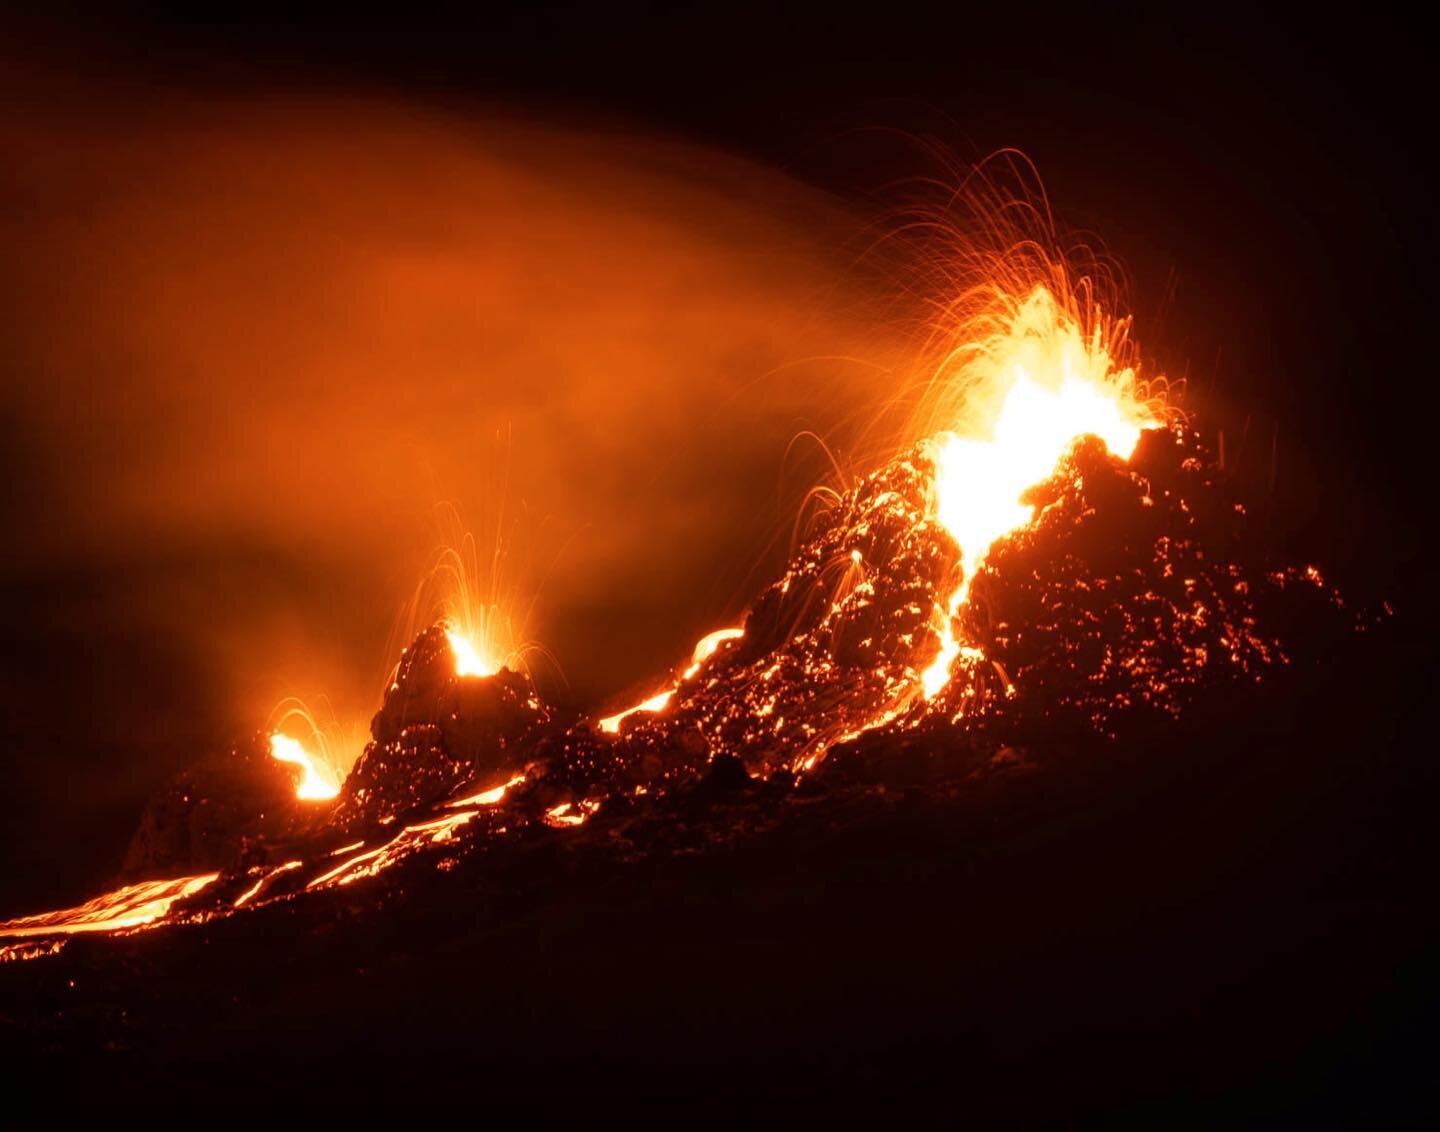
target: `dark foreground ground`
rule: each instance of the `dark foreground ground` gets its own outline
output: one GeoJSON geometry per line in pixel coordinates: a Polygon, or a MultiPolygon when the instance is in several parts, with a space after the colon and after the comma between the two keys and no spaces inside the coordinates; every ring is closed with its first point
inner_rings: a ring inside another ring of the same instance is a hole
{"type": "Polygon", "coordinates": [[[601,815],[580,830],[548,832],[441,872],[432,863],[345,889],[343,901],[301,901],[220,922],[108,940],[79,938],[57,959],[0,966],[0,1057],[8,1100],[139,1102],[177,1116],[242,1102],[463,1103],[480,1114],[718,1116],[739,1109],[787,1117],[943,1108],[1006,1122],[1124,1116],[1144,1121],[1333,1124],[1354,1118],[1423,1123],[1435,1102],[1434,1027],[1440,1015],[1433,886],[1435,777],[1412,649],[1392,624],[1319,673],[1285,673],[1135,749],[1064,750],[975,776],[969,766],[903,772],[883,788],[839,784],[819,792],[710,788],[643,828],[601,815]]]}

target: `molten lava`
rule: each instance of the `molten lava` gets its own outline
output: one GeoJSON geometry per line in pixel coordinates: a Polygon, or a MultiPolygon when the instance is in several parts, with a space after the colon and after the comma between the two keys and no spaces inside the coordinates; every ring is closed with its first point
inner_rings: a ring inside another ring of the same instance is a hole
{"type": "Polygon", "coordinates": [[[1037,286],[1001,332],[977,350],[971,379],[977,400],[999,406],[978,436],[949,433],[936,437],[935,515],[961,547],[962,579],[943,609],[936,609],[941,651],[921,676],[924,695],[931,698],[948,683],[952,664],[964,647],[954,634],[952,625],[967,597],[970,583],[989,550],[1001,537],[1032,522],[1035,508],[1020,497],[1052,474],[1058,462],[1083,435],[1099,436],[1113,455],[1128,461],[1143,430],[1162,426],[1147,402],[1138,399],[1134,370],[1117,369],[1098,326],[1087,336],[1074,315],[1061,307],[1048,287],[1037,286]]]}
{"type": "Polygon", "coordinates": [[[446,628],[446,637],[454,654],[456,675],[463,677],[487,677],[495,674],[501,666],[482,654],[480,650],[473,642],[454,628],[446,628]]]}
{"type": "Polygon", "coordinates": [[[112,932],[149,925],[165,917],[173,904],[194,895],[214,882],[220,874],[211,873],[204,875],[145,881],[125,886],[74,908],[18,918],[3,923],[3,934],[10,937],[51,936],[90,932],[112,932]]]}
{"type": "Polygon", "coordinates": [[[702,638],[694,647],[690,664],[671,687],[619,713],[600,719],[599,726],[602,731],[613,734],[618,732],[623,720],[638,713],[658,713],[668,705],[679,686],[694,677],[723,642],[743,637],[745,631],[741,628],[730,627],[713,631],[702,638]]]}
{"type": "Polygon", "coordinates": [[[521,774],[515,776],[508,781],[497,786],[460,798],[452,800],[446,803],[446,808],[455,808],[475,806],[490,806],[500,802],[509,790],[525,781],[525,776],[521,774]]]}
{"type": "Polygon", "coordinates": [[[296,798],[308,801],[322,801],[334,798],[340,792],[340,785],[323,765],[309,754],[298,740],[276,731],[270,739],[272,757],[278,761],[300,767],[301,774],[296,790],[296,798]]]}

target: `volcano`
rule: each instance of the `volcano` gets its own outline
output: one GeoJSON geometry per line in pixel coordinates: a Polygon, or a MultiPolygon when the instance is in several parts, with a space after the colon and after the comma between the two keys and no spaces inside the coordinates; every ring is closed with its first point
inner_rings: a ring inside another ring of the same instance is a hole
{"type": "MultiPolygon", "coordinates": [[[[7,1056],[77,1059],[127,1096],[163,1086],[173,1097],[221,1085],[316,1095],[323,1077],[284,1077],[282,1065],[375,1066],[360,1094],[414,1098],[439,1065],[448,1076],[474,1056],[500,1076],[571,1098],[619,1090],[638,1062],[655,1097],[713,1087],[733,1073],[761,1094],[801,1072],[816,1086],[850,1071],[898,1088],[963,1058],[966,1078],[1020,1070],[979,1035],[992,1028],[1031,1058],[1034,1044],[1015,1035],[1052,1010],[1047,1035],[1063,1034],[1103,998],[1158,987],[1157,1018],[1196,1008],[1168,967],[1212,947],[1233,964],[1236,899],[1255,928],[1295,910],[1294,891],[1268,907],[1292,872],[1249,854],[1278,826],[1311,848],[1341,803],[1269,743],[1303,725],[1307,759],[1353,761],[1355,736],[1327,735],[1326,687],[1387,697],[1367,642],[1394,632],[1384,606],[1358,612],[1310,566],[1278,562],[1194,430],[1179,425],[1145,431],[1128,461],[1083,435],[1024,497],[1033,520],[997,541],[969,579],[961,546],[935,515],[938,447],[926,441],[856,483],[822,514],[739,627],[710,636],[668,691],[604,721],[559,712],[521,672],[466,675],[443,624],[427,629],[404,651],[363,753],[332,800],[303,800],[301,770],[268,757],[264,734],[188,772],[147,810],[127,861],[128,885],[79,909],[6,921],[5,963],[7,1056]],[[936,695],[920,689],[948,631],[965,643],[936,695]],[[788,986],[806,1003],[797,1018],[759,1023],[788,986]],[[1038,963],[1050,932],[1071,916],[1061,962],[1038,963]],[[947,627],[933,616],[959,584],[968,594],[947,627]],[[894,1015],[926,998],[919,1034],[894,1015]],[[946,1031],[939,1018],[963,1002],[964,1024],[946,1031]],[[1095,910],[1095,876],[1119,877],[1095,910]],[[830,1026],[851,1044],[822,1057],[830,1026]]],[[[1061,1092],[1095,1099],[1116,1083],[1099,1050],[1073,1049],[1061,1092]]],[[[1128,1033],[1109,1037],[1142,1075],[1169,1060],[1128,1033]]],[[[1253,1070],[1267,1044],[1240,1034],[1223,1060],[1253,1070]]],[[[1291,1009],[1304,964],[1266,991],[1291,1009]]],[[[1045,1111],[1043,1096],[1028,1094],[1018,1111],[1045,1111]]],[[[1304,900],[1305,932],[1324,926],[1304,900]]]]}
{"type": "Polygon", "coordinates": [[[1311,1066],[1359,1003],[1379,1000],[1361,965],[1340,979],[1313,940],[1330,932],[1386,970],[1380,941],[1417,938],[1413,923],[1359,935],[1344,901],[1408,882],[1402,845],[1372,829],[1394,769],[1373,747],[1405,712],[1392,612],[1382,599],[1355,598],[1273,542],[1196,428],[1141,383],[1127,333],[1048,260],[1012,293],[996,287],[953,333],[940,367],[941,414],[958,425],[911,442],[826,497],[740,623],[708,633],[667,680],[608,715],[550,703],[512,646],[484,637],[506,611],[469,600],[473,538],[436,559],[459,593],[398,657],[365,746],[342,779],[312,717],[309,739],[271,727],[182,773],[144,812],[116,888],[82,905],[0,922],[5,1057],[38,1070],[79,1067],[119,1098],[236,1095],[451,1100],[482,1092],[520,1110],[593,1098],[831,1097],[851,1080],[920,1100],[953,1086],[986,1114],[1027,1116],[1144,1100],[1146,1081],[1185,1089],[1275,1087],[1275,1050],[1311,1066]],[[1267,1025],[1215,1039],[1235,994],[1267,1025]],[[1336,706],[1359,697],[1369,705],[1364,727],[1336,706]]]}

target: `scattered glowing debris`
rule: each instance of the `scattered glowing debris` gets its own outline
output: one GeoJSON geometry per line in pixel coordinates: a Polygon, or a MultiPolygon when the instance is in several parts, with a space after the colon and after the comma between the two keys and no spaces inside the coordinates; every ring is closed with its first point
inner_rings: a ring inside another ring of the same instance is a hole
{"type": "Polygon", "coordinates": [[[557,827],[571,827],[581,825],[601,807],[599,800],[585,800],[576,804],[568,802],[560,804],[546,811],[546,822],[557,827]]]}
{"type": "Polygon", "coordinates": [[[0,963],[11,962],[21,962],[55,955],[62,951],[68,941],[63,939],[24,941],[0,947],[0,963]]]}

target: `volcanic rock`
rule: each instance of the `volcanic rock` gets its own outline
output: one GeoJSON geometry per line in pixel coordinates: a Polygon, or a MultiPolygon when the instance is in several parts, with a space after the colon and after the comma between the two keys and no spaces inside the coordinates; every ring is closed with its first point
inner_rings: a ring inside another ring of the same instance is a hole
{"type": "Polygon", "coordinates": [[[296,802],[292,770],[271,757],[268,737],[259,733],[225,753],[202,760],[180,774],[146,806],[123,860],[124,877],[153,876],[218,869],[231,863],[247,838],[291,836],[306,824],[307,815],[296,802]]]}
{"type": "Polygon", "coordinates": [[[622,735],[619,758],[634,758],[639,751],[664,753],[681,733],[699,737],[710,754],[735,757],[754,775],[784,768],[905,704],[914,694],[918,672],[935,657],[939,641],[931,623],[935,606],[958,581],[959,547],[931,514],[930,497],[935,469],[928,445],[920,445],[859,482],[819,519],[817,529],[792,558],[784,573],[762,593],[745,621],[743,637],[724,644],[678,692],[664,715],[639,719],[622,735]]]}
{"type": "Polygon", "coordinates": [[[1290,663],[1293,655],[1316,656],[1320,639],[1355,631],[1357,620],[1315,569],[1274,563],[1235,495],[1193,431],[1180,428],[1145,432],[1128,464],[1116,458],[1093,436],[1078,441],[1050,479],[1031,490],[1026,501],[1036,505],[1036,521],[996,543],[978,570],[957,625],[957,636],[978,646],[985,658],[954,677],[935,708],[956,718],[986,713],[1008,741],[1029,742],[1040,731],[1092,729],[1101,736],[1175,720],[1205,694],[1225,684],[1257,681],[1269,668],[1290,663]]]}
{"type": "Polygon", "coordinates": [[[505,668],[490,676],[456,676],[454,656],[442,625],[425,630],[404,653],[382,707],[372,721],[372,740],[346,778],[332,821],[345,830],[361,829],[437,801],[471,780],[505,780],[526,764],[527,752],[554,721],[552,709],[541,700],[527,675],[505,668]]]}
{"type": "Polygon", "coordinates": [[[995,543],[981,563],[953,631],[967,647],[953,661],[947,686],[928,704],[917,695],[918,675],[934,659],[940,642],[932,620],[960,583],[960,547],[932,515],[935,468],[929,444],[921,444],[863,480],[841,498],[751,609],[741,638],[724,642],[677,691],[664,711],[627,720],[613,744],[581,728],[547,751],[548,779],[584,795],[659,779],[672,785],[702,774],[712,759],[735,759],[755,775],[810,766],[820,754],[844,762],[877,745],[852,742],[865,732],[927,730],[915,757],[930,760],[938,746],[953,750],[961,763],[1057,737],[1113,739],[1121,730],[1171,723],[1203,697],[1239,682],[1252,682],[1298,655],[1312,660],[1363,624],[1313,567],[1278,563],[1196,432],[1179,427],[1145,431],[1130,462],[1112,456],[1097,437],[1083,437],[1025,500],[1037,508],[1034,522],[995,543]]]}

